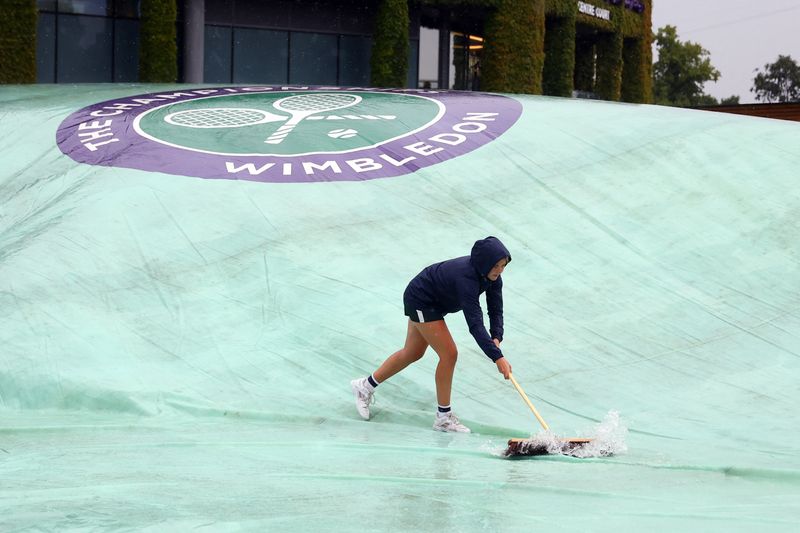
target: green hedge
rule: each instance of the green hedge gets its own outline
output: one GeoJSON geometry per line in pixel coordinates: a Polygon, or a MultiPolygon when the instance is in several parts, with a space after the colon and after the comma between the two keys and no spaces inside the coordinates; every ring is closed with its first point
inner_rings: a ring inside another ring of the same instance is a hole
{"type": "Polygon", "coordinates": [[[549,0],[556,2],[563,2],[571,6],[577,14],[578,20],[581,24],[595,28],[601,31],[612,32],[621,32],[624,37],[641,37],[644,32],[643,17],[649,19],[649,15],[648,7],[652,3],[645,0],[646,6],[644,13],[640,14],[624,8],[621,4],[616,6],[597,0],[587,0],[587,2],[609,10],[611,14],[611,21],[608,21],[582,13],[577,13],[576,3],[570,0],[549,0]]]}
{"type": "Polygon", "coordinates": [[[574,86],[574,75],[576,60],[576,35],[575,12],[573,11],[571,16],[552,16],[546,20],[545,43],[545,58],[543,72],[543,92],[547,95],[571,97],[574,86]]]}
{"type": "Polygon", "coordinates": [[[574,77],[574,88],[579,91],[590,92],[594,92],[595,64],[595,44],[593,40],[579,37],[576,40],[576,47],[574,77]]]}
{"type": "Polygon", "coordinates": [[[623,36],[621,32],[600,34],[595,45],[596,53],[596,72],[594,92],[600,99],[618,101],[621,96],[623,36]]]}
{"type": "Polygon", "coordinates": [[[1,0],[2,4],[2,12],[0,16],[0,83],[7,84],[36,83],[36,36],[38,11],[36,0],[1,0]]]}
{"type": "Polygon", "coordinates": [[[652,11],[652,0],[645,1],[644,24],[640,22],[641,32],[637,38],[626,38],[623,47],[623,65],[621,99],[626,102],[645,103],[652,103],[652,43],[653,39],[651,9],[652,11]]]}
{"type": "Polygon", "coordinates": [[[577,14],[576,1],[568,0],[546,0],[545,5],[545,11],[547,16],[560,17],[560,18],[567,17],[573,17],[577,14]]]}
{"type": "Polygon", "coordinates": [[[377,12],[373,37],[373,45],[370,63],[371,69],[371,84],[376,87],[405,87],[407,78],[409,39],[408,33],[410,21],[407,0],[381,0],[377,12]]]}
{"type": "Polygon", "coordinates": [[[477,6],[493,8],[486,21],[484,29],[485,45],[482,63],[482,86],[485,90],[501,92],[518,92],[564,96],[570,96],[573,89],[595,92],[601,99],[649,102],[651,98],[652,29],[651,24],[652,0],[644,0],[645,10],[641,15],[625,8],[622,4],[615,6],[600,0],[587,0],[590,4],[610,10],[612,19],[608,21],[577,12],[577,0],[420,0],[420,4],[443,7],[462,8],[477,6]],[[597,30],[598,36],[593,41],[584,41],[576,37],[576,24],[597,30]]]}
{"type": "Polygon", "coordinates": [[[621,96],[621,101],[640,103],[646,103],[650,101],[650,94],[652,90],[651,69],[651,55],[648,55],[650,45],[645,45],[645,39],[639,38],[637,39],[625,39],[623,46],[623,62],[621,96]],[[649,59],[642,59],[645,55],[649,59]]]}
{"type": "Polygon", "coordinates": [[[177,81],[177,40],[176,23],[177,13],[176,0],[141,0],[139,81],[149,83],[171,83],[177,81]]]}
{"type": "MultiPolygon", "coordinates": [[[[641,14],[597,0],[592,3],[611,10],[611,22],[576,12],[576,0],[417,0],[417,4],[453,8],[490,7],[484,28],[485,45],[482,62],[482,87],[488,91],[569,96],[574,88],[593,91],[605,99],[638,102],[651,102],[652,37],[652,0],[644,0],[645,12],[641,14]],[[576,23],[600,31],[595,42],[576,41],[576,23]]],[[[141,0],[139,77],[142,82],[173,82],[177,81],[176,0],[141,0]]],[[[400,87],[405,86],[408,66],[409,24],[408,0],[380,0],[375,25],[373,50],[371,59],[372,85],[384,87],[400,87]]],[[[33,83],[36,78],[36,33],[37,11],[36,0],[3,0],[4,17],[0,17],[0,83],[33,83]]]]}
{"type": "Polygon", "coordinates": [[[542,76],[544,61],[545,0],[499,0],[497,8],[489,16],[485,26],[485,46],[483,52],[481,85],[484,90],[498,92],[542,94],[542,76]]]}
{"type": "MultiPolygon", "coordinates": [[[[651,79],[652,53],[652,0],[644,0],[645,10],[641,15],[624,8],[621,4],[616,6],[597,0],[588,2],[611,11],[611,20],[607,21],[577,12],[575,0],[547,0],[546,11],[549,17],[564,17],[570,13],[574,14],[576,22],[582,26],[598,30],[598,38],[593,42],[578,40],[575,46],[575,65],[574,74],[575,88],[584,91],[593,91],[602,99],[636,102],[651,102],[652,83],[651,79]]],[[[546,94],[562,94],[554,88],[553,92],[546,90],[546,94]]]]}

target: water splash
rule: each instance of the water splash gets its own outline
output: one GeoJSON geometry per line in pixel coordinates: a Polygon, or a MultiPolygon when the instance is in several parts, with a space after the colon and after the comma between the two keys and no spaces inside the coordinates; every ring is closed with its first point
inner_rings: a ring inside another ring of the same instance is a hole
{"type": "Polygon", "coordinates": [[[568,454],[577,457],[598,457],[623,454],[628,450],[626,440],[628,429],[621,420],[618,411],[611,410],[600,423],[596,425],[592,431],[584,436],[594,440],[569,452],[568,454]]]}
{"type": "MultiPolygon", "coordinates": [[[[574,446],[564,444],[567,436],[555,434],[551,431],[541,431],[527,439],[518,451],[519,455],[545,455],[545,450],[547,455],[565,455],[582,458],[603,457],[625,453],[628,449],[626,444],[627,428],[621,420],[618,412],[611,410],[602,421],[589,431],[581,432],[577,435],[572,435],[568,437],[591,438],[590,442],[574,446]]],[[[498,455],[504,455],[504,450],[498,455]]]]}

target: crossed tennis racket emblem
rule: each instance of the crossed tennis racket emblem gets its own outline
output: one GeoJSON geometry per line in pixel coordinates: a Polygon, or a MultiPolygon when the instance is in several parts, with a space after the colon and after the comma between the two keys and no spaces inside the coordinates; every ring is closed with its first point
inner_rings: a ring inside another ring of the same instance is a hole
{"type": "MultiPolygon", "coordinates": [[[[276,110],[289,114],[288,120],[263,142],[270,144],[279,144],[304,120],[314,115],[339,110],[353,106],[361,102],[363,97],[357,95],[328,93],[315,93],[290,96],[278,100],[272,104],[276,110]]],[[[163,119],[172,125],[194,128],[234,128],[283,121],[288,117],[258,109],[248,108],[209,108],[179,111],[168,115],[163,119]]]]}

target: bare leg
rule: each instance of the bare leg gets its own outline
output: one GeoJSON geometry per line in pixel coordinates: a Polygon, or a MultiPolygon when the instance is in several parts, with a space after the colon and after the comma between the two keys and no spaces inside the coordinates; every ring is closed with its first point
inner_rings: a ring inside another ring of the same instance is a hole
{"type": "Polygon", "coordinates": [[[457,348],[454,341],[444,320],[413,324],[426,343],[434,349],[439,357],[439,362],[436,369],[435,377],[438,403],[443,406],[450,405],[453,375],[457,359],[457,348]]]}
{"type": "Polygon", "coordinates": [[[422,357],[427,349],[428,345],[420,332],[414,326],[413,322],[409,319],[408,323],[407,336],[404,347],[399,350],[387,358],[384,362],[373,374],[374,378],[380,383],[391,377],[422,357]]]}

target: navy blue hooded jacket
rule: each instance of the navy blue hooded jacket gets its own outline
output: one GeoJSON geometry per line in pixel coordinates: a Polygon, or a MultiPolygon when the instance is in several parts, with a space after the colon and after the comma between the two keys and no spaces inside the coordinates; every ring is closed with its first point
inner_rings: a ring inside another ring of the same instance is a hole
{"type": "Polygon", "coordinates": [[[445,314],[463,311],[470,332],[482,350],[493,362],[503,357],[501,350],[493,343],[492,338],[503,339],[503,315],[502,282],[501,276],[494,283],[486,277],[497,262],[504,258],[511,259],[510,253],[499,239],[492,236],[476,241],[471,251],[471,255],[448,260],[427,267],[411,280],[404,293],[404,302],[415,309],[430,309],[445,314]],[[487,294],[486,298],[490,323],[490,332],[485,329],[479,297],[483,292],[487,294]]]}

